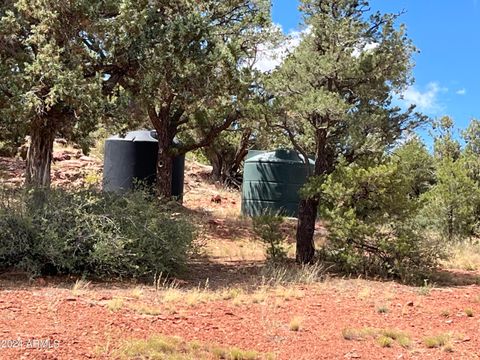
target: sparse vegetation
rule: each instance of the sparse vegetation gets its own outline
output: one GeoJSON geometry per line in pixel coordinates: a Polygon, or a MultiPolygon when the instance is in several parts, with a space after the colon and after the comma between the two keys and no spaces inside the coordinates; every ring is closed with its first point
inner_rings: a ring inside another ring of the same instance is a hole
{"type": "Polygon", "coordinates": [[[80,279],[77,279],[72,289],[72,293],[74,296],[78,296],[82,294],[85,290],[87,290],[90,285],[90,283],[91,282],[80,279]]]}
{"type": "Polygon", "coordinates": [[[130,291],[130,296],[136,299],[140,299],[143,295],[144,292],[142,288],[138,287],[136,287],[130,291]]]}
{"type": "Polygon", "coordinates": [[[106,306],[110,311],[115,312],[116,312],[122,309],[124,305],[124,300],[121,298],[113,298],[107,302],[106,306]]]}
{"type": "Polygon", "coordinates": [[[342,335],[345,340],[352,340],[359,341],[364,340],[368,338],[374,338],[380,346],[385,347],[390,347],[396,342],[402,347],[407,348],[411,346],[411,340],[409,336],[404,332],[399,330],[390,328],[386,329],[379,329],[367,327],[361,329],[347,328],[342,331],[342,335]]]}
{"type": "Polygon", "coordinates": [[[418,288],[418,294],[424,296],[425,296],[429,295],[433,286],[432,284],[428,282],[428,279],[424,279],[423,281],[423,285],[422,286],[418,288]]]}
{"type": "Polygon", "coordinates": [[[448,252],[449,256],[443,263],[444,267],[455,269],[460,269],[470,271],[475,271],[480,270],[480,244],[477,242],[464,241],[466,242],[455,243],[451,245],[448,252]]]}
{"type": "Polygon", "coordinates": [[[424,343],[427,348],[437,348],[442,347],[450,343],[451,339],[451,335],[447,333],[443,333],[443,334],[425,337],[423,340],[424,343]]]}
{"type": "Polygon", "coordinates": [[[281,230],[281,226],[284,220],[281,216],[273,214],[265,214],[253,218],[253,229],[258,238],[260,238],[266,246],[267,259],[274,263],[279,263],[284,261],[287,256],[287,251],[284,244],[284,236],[281,230]]]}
{"type": "Polygon", "coordinates": [[[369,287],[363,287],[358,293],[357,297],[362,300],[364,300],[370,298],[372,295],[372,289],[369,287]]]}
{"type": "Polygon", "coordinates": [[[382,347],[391,347],[393,343],[393,339],[389,337],[382,335],[377,338],[377,340],[378,344],[382,347]]]}
{"type": "Polygon", "coordinates": [[[198,342],[187,342],[177,337],[154,336],[146,340],[135,340],[127,341],[115,355],[122,359],[154,359],[177,360],[208,360],[212,359],[237,360],[265,360],[273,358],[271,354],[263,354],[249,350],[243,350],[235,347],[227,348],[202,344],[198,342]]]}
{"type": "Polygon", "coordinates": [[[346,328],[342,330],[342,335],[344,339],[349,340],[363,340],[367,338],[367,337],[376,336],[378,333],[378,329],[376,329],[368,327],[361,328],[363,329],[346,328]]]}
{"type": "Polygon", "coordinates": [[[263,268],[261,275],[263,279],[262,283],[274,286],[293,284],[313,284],[322,281],[326,272],[325,266],[320,263],[316,263],[312,265],[290,265],[286,264],[281,266],[275,265],[268,265],[263,268]]]}
{"type": "Polygon", "coordinates": [[[155,316],[160,314],[163,312],[161,308],[157,307],[150,306],[141,304],[139,304],[132,307],[134,311],[140,314],[144,315],[148,315],[155,316]]]}
{"type": "Polygon", "coordinates": [[[289,329],[292,331],[296,332],[300,330],[302,322],[301,318],[297,317],[295,317],[290,321],[289,325],[289,329]]]}

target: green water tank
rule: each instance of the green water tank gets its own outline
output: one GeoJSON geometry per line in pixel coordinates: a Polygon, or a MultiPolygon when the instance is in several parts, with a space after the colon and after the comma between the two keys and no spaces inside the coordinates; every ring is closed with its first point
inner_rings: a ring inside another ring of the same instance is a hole
{"type": "MultiPolygon", "coordinates": [[[[249,216],[257,216],[267,212],[274,212],[285,216],[289,216],[293,217],[297,216],[300,199],[299,192],[300,188],[304,185],[307,179],[309,171],[307,166],[303,160],[303,157],[293,150],[286,150],[282,149],[271,152],[259,152],[252,154],[245,159],[242,193],[242,214],[249,216]]],[[[314,162],[309,160],[310,171],[313,171],[314,162]]]]}

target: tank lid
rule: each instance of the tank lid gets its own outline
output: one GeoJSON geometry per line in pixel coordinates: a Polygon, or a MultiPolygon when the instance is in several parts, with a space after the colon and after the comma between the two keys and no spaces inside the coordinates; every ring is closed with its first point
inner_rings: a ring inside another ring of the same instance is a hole
{"type": "MultiPolygon", "coordinates": [[[[125,134],[124,136],[120,135],[111,136],[106,140],[118,140],[122,141],[141,142],[158,142],[158,139],[156,130],[138,130],[136,131],[131,131],[125,134]]],[[[181,145],[181,143],[178,139],[174,138],[173,143],[175,145],[181,145]]]]}
{"type": "Polygon", "coordinates": [[[158,141],[155,137],[151,136],[155,133],[154,131],[146,130],[139,130],[135,131],[132,131],[125,134],[124,136],[120,135],[116,135],[109,138],[107,139],[110,140],[119,140],[135,142],[156,142],[158,141]]]}
{"type": "MultiPolygon", "coordinates": [[[[245,162],[251,163],[252,162],[275,163],[304,163],[303,156],[296,151],[291,149],[278,149],[271,152],[264,152],[246,159],[245,162]]],[[[314,165],[314,161],[310,158],[309,161],[310,165],[314,165]]]]}

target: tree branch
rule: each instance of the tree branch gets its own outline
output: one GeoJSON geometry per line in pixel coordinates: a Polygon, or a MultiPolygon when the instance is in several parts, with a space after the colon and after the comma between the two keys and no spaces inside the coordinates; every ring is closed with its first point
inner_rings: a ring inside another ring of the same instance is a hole
{"type": "Polygon", "coordinates": [[[216,127],[211,128],[209,132],[199,141],[195,143],[179,147],[177,151],[180,155],[197,149],[205,147],[211,144],[220,133],[225,130],[232,125],[234,121],[238,120],[241,116],[240,110],[236,110],[227,116],[222,124],[216,127]]]}

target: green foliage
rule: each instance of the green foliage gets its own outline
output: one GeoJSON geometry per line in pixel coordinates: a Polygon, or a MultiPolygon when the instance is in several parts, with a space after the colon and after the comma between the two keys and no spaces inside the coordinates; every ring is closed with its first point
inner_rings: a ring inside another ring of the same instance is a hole
{"type": "Polygon", "coordinates": [[[305,15],[305,23],[312,29],[304,35],[299,46],[293,51],[267,81],[267,88],[272,94],[279,114],[272,122],[272,126],[279,128],[290,137],[294,146],[308,154],[323,154],[321,172],[330,172],[339,156],[343,156],[349,161],[355,161],[361,157],[369,157],[382,152],[403,134],[404,130],[412,127],[424,118],[410,110],[404,112],[392,104],[392,95],[410,84],[411,56],[416,50],[406,35],[406,28],[394,26],[398,16],[391,14],[369,13],[368,1],[344,0],[313,1],[304,0],[301,7],[305,15]]]}
{"type": "MultiPolygon", "coordinates": [[[[422,115],[414,112],[414,106],[404,110],[394,105],[393,97],[411,83],[412,55],[416,50],[406,33],[405,26],[395,24],[399,15],[371,12],[368,1],[348,0],[327,0],[323,1],[301,0],[301,7],[309,31],[304,34],[300,43],[266,82],[267,91],[272,94],[272,103],[278,114],[270,120],[271,126],[280,130],[287,135],[295,149],[304,155],[315,155],[314,185],[302,193],[306,199],[301,205],[309,211],[301,211],[297,233],[297,258],[304,262],[312,261],[313,252],[313,233],[311,229],[315,220],[311,210],[324,201],[321,189],[330,174],[335,172],[339,162],[373,165],[409,130],[414,128],[425,119],[422,115]]],[[[371,221],[357,218],[356,214],[347,210],[352,208],[340,203],[335,217],[340,221],[331,225],[353,234],[360,225],[357,221],[371,221]]],[[[383,234],[375,233],[373,225],[368,229],[360,229],[359,237],[376,236],[378,240],[390,245],[388,230],[383,234]]],[[[402,230],[396,237],[407,238],[411,237],[402,230]]],[[[366,199],[360,206],[373,207],[366,199]]],[[[340,180],[345,186],[345,192],[350,185],[340,180]]],[[[327,183],[327,188],[333,188],[335,184],[327,183]]],[[[334,204],[333,191],[329,196],[334,204]]],[[[401,226],[395,226],[395,231],[400,231],[401,226]]],[[[359,259],[349,259],[352,264],[359,259]]],[[[389,201],[386,197],[379,200],[389,201]]]]}
{"type": "Polygon", "coordinates": [[[478,179],[479,164],[476,141],[475,137],[478,131],[478,121],[473,119],[467,130],[462,133],[467,145],[462,149],[458,140],[454,138],[454,124],[452,118],[445,116],[435,124],[434,152],[435,158],[435,171],[436,183],[430,190],[422,195],[421,199],[424,206],[418,217],[419,222],[433,232],[439,234],[444,240],[449,242],[461,240],[478,234],[478,222],[480,211],[480,189],[478,179]]]}
{"type": "MultiPolygon", "coordinates": [[[[159,135],[159,165],[171,163],[172,156],[208,146],[221,132],[231,128],[233,124],[245,118],[250,109],[250,101],[255,102],[256,74],[253,68],[257,53],[257,47],[267,36],[270,23],[269,2],[264,0],[235,0],[231,1],[209,0],[148,1],[126,0],[112,3],[111,17],[106,21],[100,21],[95,33],[87,33],[88,46],[100,68],[108,69],[109,81],[119,99],[117,104],[136,117],[140,123],[149,121],[159,135]],[[182,146],[173,147],[173,138],[181,139],[182,146]]],[[[168,198],[169,189],[161,186],[169,183],[170,171],[163,171],[158,174],[159,192],[168,198]]]]}
{"type": "Polygon", "coordinates": [[[445,256],[445,250],[452,241],[461,241],[478,235],[480,200],[480,190],[477,174],[478,157],[476,153],[475,136],[478,123],[474,120],[465,133],[466,146],[463,150],[453,135],[453,119],[444,116],[436,125],[435,150],[434,156],[430,155],[418,138],[411,139],[394,150],[392,154],[381,161],[361,161],[351,164],[342,160],[329,176],[312,178],[303,190],[307,193],[319,193],[321,215],[327,220],[328,242],[322,251],[324,256],[333,260],[345,271],[394,276],[407,280],[419,280],[445,256]]]}
{"type": "Polygon", "coordinates": [[[4,190],[2,194],[0,206],[0,223],[2,230],[0,237],[0,262],[4,268],[15,267],[36,274],[44,272],[55,272],[69,274],[85,274],[97,277],[150,277],[157,273],[174,274],[182,270],[194,236],[194,229],[180,213],[173,212],[175,209],[161,205],[150,195],[140,191],[131,193],[121,197],[89,191],[68,192],[60,190],[56,190],[45,193],[4,190]]]}
{"type": "Polygon", "coordinates": [[[95,7],[90,0],[64,2],[55,0],[41,1],[14,0],[1,5],[0,14],[0,63],[5,64],[6,68],[0,68],[2,79],[0,95],[0,124],[3,119],[10,129],[9,138],[13,141],[19,138],[23,139],[32,125],[42,119],[41,123],[53,127],[55,133],[64,137],[75,140],[86,147],[87,134],[96,127],[103,105],[103,98],[101,92],[101,74],[91,69],[87,70],[89,54],[80,34],[88,29],[96,19],[95,7]]]}
{"type": "Polygon", "coordinates": [[[396,149],[393,154],[393,158],[397,161],[400,173],[402,173],[406,181],[409,182],[409,195],[413,198],[417,198],[431,188],[436,183],[435,166],[434,159],[428,151],[423,143],[418,137],[414,137],[403,144],[396,149]]]}
{"type": "Polygon", "coordinates": [[[437,242],[425,239],[422,229],[417,226],[415,219],[420,203],[410,197],[409,192],[411,184],[407,174],[402,173],[401,168],[396,161],[390,160],[378,165],[366,167],[342,162],[321,186],[321,199],[320,210],[323,217],[327,222],[328,240],[322,251],[323,256],[333,261],[344,271],[351,273],[361,273],[391,277],[397,277],[405,281],[419,280],[423,274],[436,265],[437,259],[442,253],[437,242]]]}
{"type": "Polygon", "coordinates": [[[446,159],[450,159],[456,161],[460,157],[461,151],[461,147],[458,141],[454,137],[454,124],[453,119],[447,116],[445,116],[433,123],[433,129],[437,132],[434,136],[434,154],[437,159],[441,160],[446,159]]]}
{"type": "Polygon", "coordinates": [[[273,214],[265,214],[253,218],[253,228],[256,235],[264,242],[267,247],[266,251],[267,253],[267,259],[273,262],[280,262],[286,259],[287,256],[287,252],[283,245],[284,237],[281,230],[281,226],[284,220],[283,217],[273,214]]]}
{"type": "Polygon", "coordinates": [[[480,186],[480,121],[477,119],[472,119],[467,129],[462,132],[462,137],[466,143],[462,156],[466,167],[470,177],[480,186]]]}
{"type": "Polygon", "coordinates": [[[465,162],[462,160],[453,161],[451,158],[446,158],[437,162],[437,172],[436,170],[437,183],[426,193],[421,197],[425,205],[420,215],[420,220],[425,224],[433,231],[437,231],[442,237],[448,241],[459,240],[468,236],[472,236],[478,232],[478,221],[477,212],[480,202],[480,190],[477,183],[470,177],[465,162]]]}

